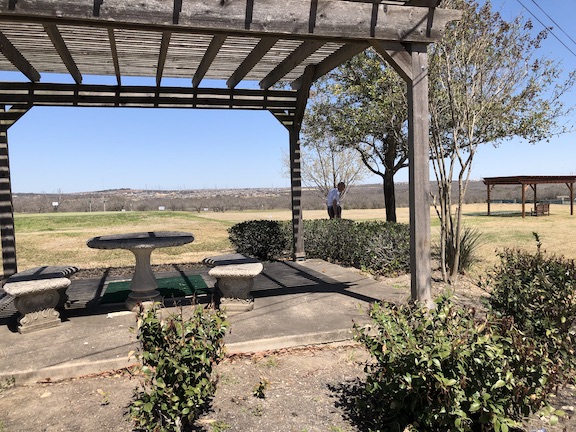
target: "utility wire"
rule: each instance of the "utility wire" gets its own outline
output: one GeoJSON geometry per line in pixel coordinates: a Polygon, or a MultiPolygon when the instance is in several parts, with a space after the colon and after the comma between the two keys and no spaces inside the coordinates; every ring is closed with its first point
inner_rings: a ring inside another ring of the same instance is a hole
{"type": "Polygon", "coordinates": [[[571,49],[561,40],[557,37],[555,33],[551,30],[549,26],[546,25],[535,15],[519,0],[516,1],[533,16],[544,28],[548,29],[553,36],[573,55],[576,57],[576,53],[571,49]]]}
{"type": "Polygon", "coordinates": [[[546,16],[551,21],[552,21],[559,30],[563,32],[576,46],[576,41],[569,35],[567,34],[559,24],[555,22],[553,18],[549,15],[544,10],[541,6],[537,4],[535,0],[531,0],[546,16]]]}

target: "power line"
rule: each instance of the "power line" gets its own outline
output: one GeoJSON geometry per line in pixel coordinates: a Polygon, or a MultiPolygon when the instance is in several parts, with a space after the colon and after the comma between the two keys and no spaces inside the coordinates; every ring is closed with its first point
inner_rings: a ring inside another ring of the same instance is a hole
{"type": "Polygon", "coordinates": [[[541,6],[537,4],[535,0],[531,0],[546,16],[551,21],[552,21],[558,29],[564,33],[576,46],[576,41],[569,35],[567,34],[559,24],[555,22],[553,18],[549,15],[544,10],[541,6]]]}
{"type": "Polygon", "coordinates": [[[517,0],[518,3],[532,15],[532,17],[538,21],[544,28],[548,29],[553,36],[572,54],[576,57],[576,53],[566,45],[563,41],[559,39],[556,35],[550,28],[550,27],[545,24],[529,9],[519,0],[517,0]]]}

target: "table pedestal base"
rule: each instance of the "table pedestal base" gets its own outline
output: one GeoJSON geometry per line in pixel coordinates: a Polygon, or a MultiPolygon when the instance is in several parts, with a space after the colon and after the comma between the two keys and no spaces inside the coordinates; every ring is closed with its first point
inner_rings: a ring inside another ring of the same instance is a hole
{"type": "Polygon", "coordinates": [[[150,262],[150,256],[154,248],[139,248],[130,250],[134,253],[136,260],[135,270],[130,285],[131,291],[125,304],[129,310],[134,310],[139,303],[150,302],[161,302],[162,298],[157,288],[157,282],[152,270],[150,262]]]}

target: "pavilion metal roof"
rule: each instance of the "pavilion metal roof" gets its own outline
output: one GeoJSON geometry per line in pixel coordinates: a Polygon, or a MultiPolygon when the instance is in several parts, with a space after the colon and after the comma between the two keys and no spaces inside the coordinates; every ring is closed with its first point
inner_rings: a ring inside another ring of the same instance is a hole
{"type": "Polygon", "coordinates": [[[576,183],[576,176],[572,175],[562,176],[557,175],[547,176],[542,175],[536,176],[525,175],[521,176],[511,176],[489,177],[482,178],[485,185],[516,185],[514,184],[523,185],[549,184],[572,183],[576,183]]]}

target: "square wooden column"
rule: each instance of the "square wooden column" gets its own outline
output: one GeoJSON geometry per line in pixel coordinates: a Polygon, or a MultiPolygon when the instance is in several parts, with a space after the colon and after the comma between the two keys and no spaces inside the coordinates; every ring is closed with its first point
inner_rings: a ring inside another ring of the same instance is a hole
{"type": "Polygon", "coordinates": [[[410,231],[411,243],[410,252],[411,274],[411,298],[432,307],[431,290],[430,230],[430,189],[429,166],[429,123],[427,55],[426,44],[411,44],[411,57],[412,61],[411,74],[411,79],[407,80],[408,94],[409,157],[410,217],[410,231]]]}

